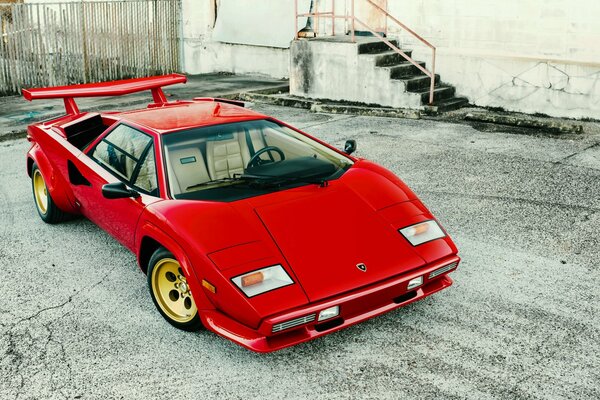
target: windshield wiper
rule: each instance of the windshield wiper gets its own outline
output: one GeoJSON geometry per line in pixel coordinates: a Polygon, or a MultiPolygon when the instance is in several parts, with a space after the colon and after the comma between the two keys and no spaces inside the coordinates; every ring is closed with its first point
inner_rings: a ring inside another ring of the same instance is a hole
{"type": "Polygon", "coordinates": [[[234,182],[243,180],[241,177],[234,175],[234,177],[223,178],[204,182],[187,187],[186,190],[212,185],[222,183],[234,182]]]}
{"type": "Polygon", "coordinates": [[[317,184],[323,187],[328,185],[327,179],[321,177],[315,176],[308,176],[304,177],[300,176],[285,176],[269,175],[237,174],[233,176],[239,177],[240,179],[244,179],[251,180],[265,184],[272,185],[279,185],[287,183],[298,183],[317,184]]]}
{"type": "Polygon", "coordinates": [[[197,184],[187,187],[186,190],[223,183],[246,181],[251,181],[263,184],[274,185],[279,185],[287,183],[297,183],[318,184],[323,187],[328,186],[328,182],[326,179],[315,176],[309,176],[305,177],[297,176],[287,176],[268,175],[238,174],[234,174],[233,177],[230,177],[213,180],[197,184]]]}

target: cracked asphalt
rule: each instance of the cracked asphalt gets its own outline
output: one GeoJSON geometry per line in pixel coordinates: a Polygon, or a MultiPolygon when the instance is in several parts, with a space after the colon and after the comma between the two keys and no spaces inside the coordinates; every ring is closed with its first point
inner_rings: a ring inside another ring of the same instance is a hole
{"type": "Polygon", "coordinates": [[[0,399],[108,399],[267,398],[486,399],[600,399],[600,134],[552,136],[537,131],[527,135],[496,131],[483,132],[468,125],[434,121],[324,115],[301,110],[257,104],[255,108],[300,127],[339,147],[349,138],[358,140],[358,155],[380,162],[404,179],[440,219],[457,243],[464,261],[453,275],[456,285],[422,301],[326,337],[265,356],[249,352],[209,332],[185,333],[170,327],[155,310],[133,255],[86,219],[78,219],[54,226],[44,224],[36,214],[25,169],[26,140],[0,141],[0,399]]]}

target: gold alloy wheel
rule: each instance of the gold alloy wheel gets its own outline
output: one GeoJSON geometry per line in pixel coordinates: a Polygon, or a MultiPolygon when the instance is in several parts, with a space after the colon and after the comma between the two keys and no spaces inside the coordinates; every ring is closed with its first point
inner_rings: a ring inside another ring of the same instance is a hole
{"type": "Polygon", "coordinates": [[[48,194],[46,185],[39,169],[36,169],[33,176],[33,181],[34,195],[37,207],[42,214],[46,214],[48,205],[48,194]]]}
{"type": "Polygon", "coordinates": [[[152,285],[151,289],[156,300],[163,312],[171,319],[179,323],[186,323],[192,320],[197,314],[197,309],[193,300],[190,289],[179,263],[175,259],[169,258],[164,258],[159,261],[153,269],[151,279],[152,285]]]}

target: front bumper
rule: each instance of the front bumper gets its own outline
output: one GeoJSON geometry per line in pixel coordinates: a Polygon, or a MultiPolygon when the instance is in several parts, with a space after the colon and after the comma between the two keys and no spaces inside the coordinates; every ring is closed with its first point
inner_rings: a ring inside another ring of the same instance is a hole
{"type": "Polygon", "coordinates": [[[218,334],[225,337],[242,346],[257,352],[269,352],[295,345],[342,329],[421,299],[446,288],[452,285],[453,281],[447,274],[455,270],[460,260],[459,256],[451,256],[399,276],[350,292],[264,319],[257,329],[252,329],[215,310],[201,312],[201,318],[204,326],[218,334]],[[314,321],[272,334],[274,325],[312,314],[318,315],[320,311],[336,305],[340,305],[340,316],[321,322],[314,321]],[[407,292],[406,287],[410,280],[423,275],[423,285],[407,292]],[[452,263],[456,264],[438,275],[430,278],[430,274],[452,263]]]}

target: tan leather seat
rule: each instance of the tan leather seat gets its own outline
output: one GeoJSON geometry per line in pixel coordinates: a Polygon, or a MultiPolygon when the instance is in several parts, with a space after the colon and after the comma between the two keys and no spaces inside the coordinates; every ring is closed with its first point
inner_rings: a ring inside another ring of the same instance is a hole
{"type": "Polygon", "coordinates": [[[207,170],[205,162],[199,147],[189,147],[187,148],[166,150],[166,160],[172,194],[174,195],[186,192],[188,187],[203,183],[211,180],[207,170]]]}
{"type": "MultiPolygon", "coordinates": [[[[208,171],[212,180],[232,177],[236,174],[242,174],[251,158],[246,136],[246,132],[237,132],[227,139],[211,140],[207,141],[206,154],[208,171]]],[[[249,131],[250,138],[255,152],[265,147],[264,142],[258,131],[249,131]]],[[[268,157],[268,154],[260,156],[263,158],[268,157]]]]}
{"type": "Polygon", "coordinates": [[[243,154],[247,152],[247,147],[245,143],[245,137],[234,132],[231,137],[226,139],[212,140],[207,141],[206,148],[208,171],[212,180],[232,177],[236,174],[242,174],[246,165],[243,154]]]}

